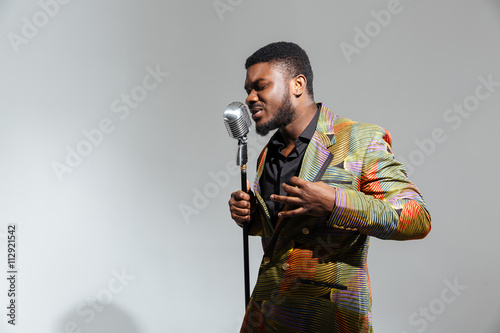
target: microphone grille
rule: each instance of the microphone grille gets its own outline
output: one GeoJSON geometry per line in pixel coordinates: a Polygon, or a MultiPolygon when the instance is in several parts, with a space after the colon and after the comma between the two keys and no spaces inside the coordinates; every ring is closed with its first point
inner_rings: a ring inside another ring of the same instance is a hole
{"type": "Polygon", "coordinates": [[[242,138],[247,135],[251,126],[251,121],[248,109],[246,105],[240,102],[233,102],[228,105],[225,110],[223,116],[225,125],[229,135],[232,138],[238,139],[242,138]]]}

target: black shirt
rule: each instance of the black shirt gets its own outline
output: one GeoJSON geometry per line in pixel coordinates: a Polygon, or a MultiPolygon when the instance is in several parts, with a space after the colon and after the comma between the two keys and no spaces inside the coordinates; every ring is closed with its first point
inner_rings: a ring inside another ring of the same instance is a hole
{"type": "Polygon", "coordinates": [[[285,145],[282,135],[279,130],[272,136],[268,144],[268,150],[264,167],[263,173],[260,179],[260,192],[267,206],[272,219],[273,226],[278,221],[277,214],[282,210],[284,205],[282,203],[276,202],[270,200],[270,195],[275,193],[286,197],[287,193],[282,189],[281,184],[288,183],[293,176],[298,176],[303,158],[307,147],[314,134],[319,116],[319,105],[318,111],[306,128],[296,140],[294,149],[286,157],[281,153],[285,145]]]}

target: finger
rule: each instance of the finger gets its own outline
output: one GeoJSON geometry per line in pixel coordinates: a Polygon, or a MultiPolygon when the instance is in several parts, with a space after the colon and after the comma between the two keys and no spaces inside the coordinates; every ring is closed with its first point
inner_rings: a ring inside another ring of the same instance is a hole
{"type": "Polygon", "coordinates": [[[250,221],[250,217],[248,216],[240,217],[242,216],[233,216],[232,214],[232,219],[240,226],[242,226],[243,223],[246,223],[250,221]]]}
{"type": "Polygon", "coordinates": [[[235,217],[250,216],[251,214],[251,206],[248,202],[242,201],[235,201],[231,202],[230,200],[229,208],[231,215],[234,219],[235,217]]]}
{"type": "Polygon", "coordinates": [[[251,197],[250,194],[246,192],[240,191],[239,194],[239,199],[242,200],[246,201],[250,201],[251,197]]]}
{"type": "Polygon", "coordinates": [[[305,185],[308,182],[296,176],[293,176],[290,180],[289,182],[291,185],[301,187],[305,185]]]}
{"type": "Polygon", "coordinates": [[[303,207],[299,207],[299,208],[291,210],[285,211],[283,211],[279,213],[278,214],[279,217],[288,218],[296,216],[306,215],[306,211],[303,207]]]}
{"type": "Polygon", "coordinates": [[[246,208],[241,208],[232,206],[230,209],[231,214],[235,216],[242,217],[250,216],[251,214],[251,213],[250,209],[246,208]]]}
{"type": "Polygon", "coordinates": [[[230,211],[231,211],[231,215],[234,220],[249,220],[250,218],[250,210],[248,209],[242,209],[234,207],[232,207],[230,211]]]}
{"type": "Polygon", "coordinates": [[[233,198],[238,201],[244,200],[242,201],[248,201],[250,200],[250,196],[249,194],[244,192],[240,190],[232,193],[232,198],[233,198]]]}
{"type": "Polygon", "coordinates": [[[239,201],[232,199],[229,202],[230,210],[234,208],[237,209],[250,209],[251,205],[249,201],[245,201],[243,200],[239,201]]]}
{"type": "Polygon", "coordinates": [[[297,197],[286,196],[276,195],[271,195],[271,200],[274,201],[282,203],[287,203],[297,205],[301,205],[303,202],[303,200],[297,197]]]}
{"type": "Polygon", "coordinates": [[[300,194],[301,190],[298,188],[294,186],[289,185],[285,183],[283,183],[282,186],[283,190],[289,194],[292,195],[298,196],[300,194]]]}

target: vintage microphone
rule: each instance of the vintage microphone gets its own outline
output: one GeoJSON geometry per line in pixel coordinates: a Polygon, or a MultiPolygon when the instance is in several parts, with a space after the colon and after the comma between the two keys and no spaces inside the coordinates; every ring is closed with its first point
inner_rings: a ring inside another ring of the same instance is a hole
{"type": "MultiPolygon", "coordinates": [[[[228,105],[225,110],[223,115],[224,123],[228,132],[230,137],[238,140],[238,149],[236,161],[237,165],[240,166],[241,174],[241,190],[248,193],[247,184],[246,167],[247,159],[247,135],[251,126],[251,121],[247,106],[240,102],[233,102],[228,105]]],[[[243,225],[243,239],[244,261],[244,271],[245,307],[248,305],[250,297],[249,274],[249,261],[248,238],[248,224],[246,221],[243,225]]]]}

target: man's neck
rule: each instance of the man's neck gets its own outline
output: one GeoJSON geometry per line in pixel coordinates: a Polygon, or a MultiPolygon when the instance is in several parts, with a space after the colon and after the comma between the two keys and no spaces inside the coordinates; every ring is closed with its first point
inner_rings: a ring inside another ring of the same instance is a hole
{"type": "MultiPolygon", "coordinates": [[[[291,123],[284,127],[279,129],[285,143],[284,151],[288,151],[288,153],[292,151],[295,145],[295,141],[305,129],[314,117],[316,114],[318,107],[314,101],[305,107],[296,109],[295,116],[291,123]]],[[[289,154],[282,152],[285,156],[289,154]]]]}

